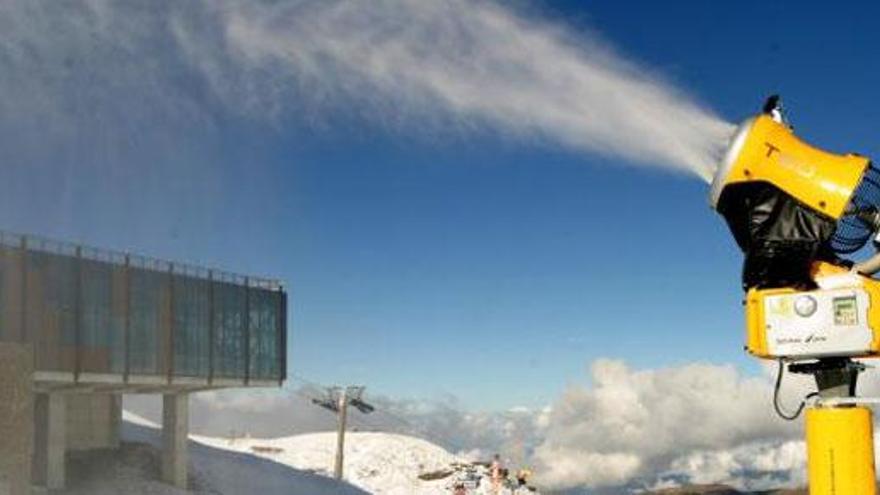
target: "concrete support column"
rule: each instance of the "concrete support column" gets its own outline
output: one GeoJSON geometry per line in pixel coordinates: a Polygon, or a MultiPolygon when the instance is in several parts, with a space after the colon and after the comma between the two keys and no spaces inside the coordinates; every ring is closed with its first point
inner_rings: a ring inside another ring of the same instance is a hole
{"type": "Polygon", "coordinates": [[[163,418],[162,431],[163,441],[162,464],[162,476],[164,481],[182,489],[187,489],[187,475],[188,455],[187,451],[189,412],[189,396],[186,392],[177,394],[167,394],[163,396],[163,418]]]}
{"type": "Polygon", "coordinates": [[[31,495],[34,438],[34,398],[32,388],[32,366],[35,359],[30,346],[0,342],[0,495],[31,495]]]}
{"type": "Polygon", "coordinates": [[[44,486],[49,489],[59,489],[65,487],[66,475],[66,399],[64,395],[56,393],[36,394],[34,414],[35,418],[35,448],[33,469],[35,483],[44,486]]]}
{"type": "Polygon", "coordinates": [[[108,434],[108,446],[117,450],[120,446],[120,438],[122,422],[122,394],[110,396],[109,412],[110,416],[109,426],[110,430],[108,434]]]}

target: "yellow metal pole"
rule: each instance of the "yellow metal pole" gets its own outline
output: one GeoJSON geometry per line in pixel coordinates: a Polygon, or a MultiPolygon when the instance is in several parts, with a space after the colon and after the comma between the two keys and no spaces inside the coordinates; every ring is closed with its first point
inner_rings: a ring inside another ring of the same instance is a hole
{"type": "Polygon", "coordinates": [[[873,427],[871,410],[865,407],[814,407],[807,410],[806,417],[806,432],[808,461],[809,495],[876,495],[873,440],[873,427]]]}

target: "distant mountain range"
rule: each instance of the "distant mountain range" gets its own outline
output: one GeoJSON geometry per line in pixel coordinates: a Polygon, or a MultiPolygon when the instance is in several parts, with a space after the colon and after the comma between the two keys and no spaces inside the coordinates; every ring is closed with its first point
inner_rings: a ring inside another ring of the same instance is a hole
{"type": "Polygon", "coordinates": [[[684,487],[666,489],[650,492],[651,495],[807,495],[808,491],[805,489],[785,489],[764,491],[752,492],[744,492],[725,485],[697,485],[684,487]]]}

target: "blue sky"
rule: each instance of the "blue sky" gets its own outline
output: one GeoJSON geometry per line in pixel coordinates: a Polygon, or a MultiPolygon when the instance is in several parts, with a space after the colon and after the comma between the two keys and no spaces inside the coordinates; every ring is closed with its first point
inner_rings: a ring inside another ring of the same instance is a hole
{"type": "MultiPolygon", "coordinates": [[[[172,122],[168,133],[185,133],[169,150],[151,131],[150,110],[128,119],[130,141],[119,143],[111,129],[88,133],[88,138],[33,139],[35,129],[4,121],[6,152],[0,151],[11,179],[0,185],[0,224],[5,228],[282,278],[290,287],[290,370],[315,382],[365,383],[371,391],[397,397],[439,398],[454,396],[473,409],[501,409],[517,405],[540,406],[552,401],[568,384],[587,381],[587,365],[598,357],[618,357],[641,369],[697,361],[729,363],[753,373],[758,365],[742,353],[739,276],[740,256],[723,223],[706,205],[706,186],[691,177],[564,149],[550,142],[517,139],[491,132],[405,132],[367,123],[337,106],[335,112],[308,123],[291,113],[269,125],[221,114],[208,125],[198,121],[172,122]]],[[[807,7],[779,2],[573,2],[534,1],[535,13],[575,30],[594,30],[626,57],[648,67],[733,122],[748,116],[769,92],[781,92],[798,133],[823,148],[879,156],[876,128],[880,122],[877,5],[873,3],[807,7]]],[[[108,107],[84,108],[80,112],[109,112],[108,107]]]]}

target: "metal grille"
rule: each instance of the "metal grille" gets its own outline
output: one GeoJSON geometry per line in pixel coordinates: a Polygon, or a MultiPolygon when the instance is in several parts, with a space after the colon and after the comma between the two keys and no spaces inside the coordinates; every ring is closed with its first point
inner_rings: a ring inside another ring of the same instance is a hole
{"type": "Polygon", "coordinates": [[[854,252],[864,246],[873,233],[871,225],[856,216],[856,212],[868,210],[880,211],[880,171],[871,164],[864,175],[861,182],[854,193],[847,211],[852,212],[843,216],[838,222],[837,228],[831,239],[831,246],[838,254],[846,254],[854,252]]]}

